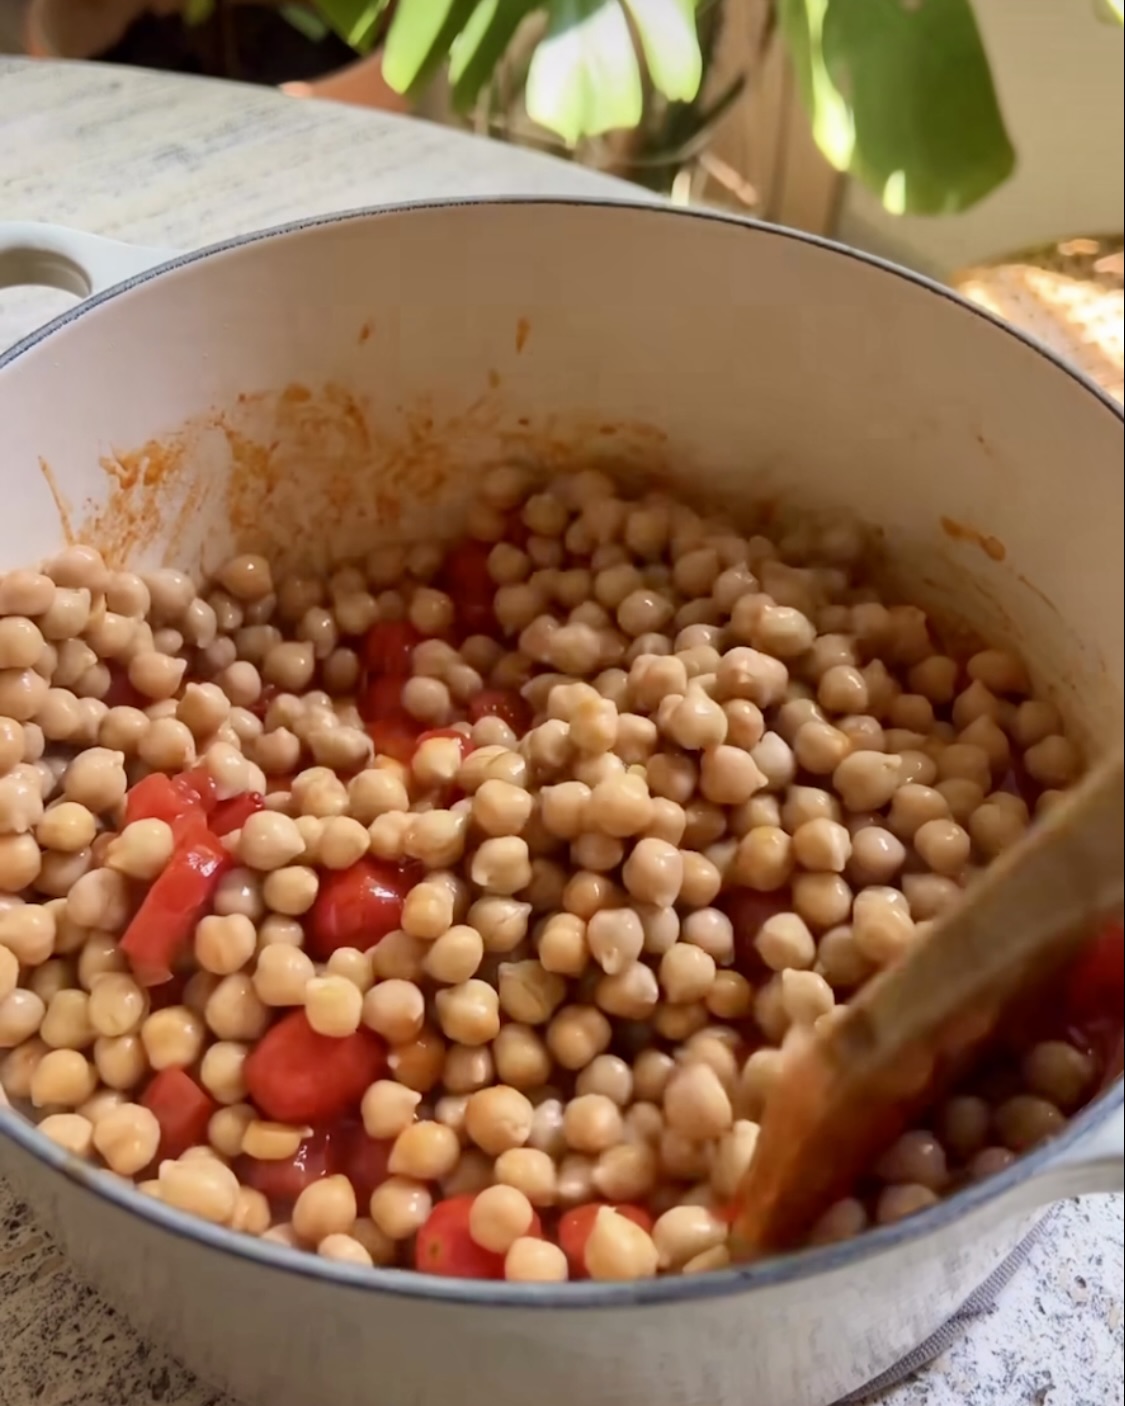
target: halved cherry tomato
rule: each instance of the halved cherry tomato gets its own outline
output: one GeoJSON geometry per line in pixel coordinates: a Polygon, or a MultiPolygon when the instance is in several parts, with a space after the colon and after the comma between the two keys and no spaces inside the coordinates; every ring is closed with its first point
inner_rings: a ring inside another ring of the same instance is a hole
{"type": "Polygon", "coordinates": [[[408,621],[377,621],[367,632],[362,643],[362,657],[364,665],[373,675],[407,678],[411,672],[413,648],[425,637],[408,621]]]}
{"type": "Polygon", "coordinates": [[[220,842],[203,827],[200,819],[200,828],[180,840],[167,866],[151,886],[119,945],[119,949],[128,960],[138,981],[145,986],[154,986],[171,979],[175,959],[190,940],[197,922],[205,914],[222,875],[232,866],[232,859],[220,842]]]}
{"type": "Polygon", "coordinates": [[[468,700],[467,709],[471,721],[475,722],[485,717],[498,717],[508,725],[517,736],[522,736],[530,727],[533,720],[533,711],[527,701],[515,690],[484,689],[468,700]]]}
{"type": "Polygon", "coordinates": [[[496,622],[492,603],[496,588],[487,565],[491,549],[489,544],[473,539],[463,539],[454,545],[447,554],[440,575],[440,580],[454,603],[458,624],[465,635],[479,634],[492,635],[496,622]]]}
{"type": "Polygon", "coordinates": [[[220,801],[210,816],[208,827],[214,835],[221,837],[241,828],[249,817],[265,808],[264,796],[256,792],[247,792],[224,801],[220,801]]]}
{"type": "Polygon", "coordinates": [[[348,868],[323,874],[316,900],[307,917],[308,951],[315,959],[325,961],[340,947],[351,947],[366,951],[377,944],[386,935],[400,926],[404,899],[413,882],[412,875],[392,862],[366,857],[348,868]]]}
{"type": "Polygon", "coordinates": [[[144,819],[159,819],[172,824],[189,812],[203,813],[202,800],[197,790],[186,784],[182,777],[170,777],[162,773],[154,773],[145,777],[130,788],[125,799],[125,825],[144,819]]]}
{"type": "Polygon", "coordinates": [[[181,774],[181,776],[176,779],[196,793],[199,797],[205,813],[209,816],[218,802],[218,786],[213,776],[203,766],[197,766],[181,774]]]}
{"type": "Polygon", "coordinates": [[[318,1129],[302,1141],[292,1158],[280,1160],[265,1160],[242,1156],[232,1165],[240,1182],[261,1192],[272,1204],[290,1207],[307,1186],[327,1176],[334,1170],[332,1137],[326,1130],[318,1129]]]}
{"type": "Polygon", "coordinates": [[[343,1038],[326,1037],[313,1030],[302,1010],[292,1011],[271,1027],[247,1057],[243,1069],[250,1099],[268,1118],[287,1123],[312,1124],[331,1122],[355,1111],[367,1087],[384,1073],[387,1052],[382,1039],[364,1027],[343,1038]]]}
{"type": "Polygon", "coordinates": [[[158,1158],[177,1158],[190,1147],[206,1142],[208,1122],[219,1106],[195,1080],[182,1069],[168,1068],[158,1072],[149,1083],[140,1100],[156,1117],[161,1130],[158,1158]]]}
{"type": "Polygon", "coordinates": [[[404,677],[397,675],[378,675],[370,678],[362,690],[357,700],[357,708],[365,722],[371,723],[381,718],[397,716],[404,713],[401,700],[404,677]]]}
{"type": "MultiPolygon", "coordinates": [[[[589,1277],[585,1262],[586,1245],[598,1213],[607,1203],[597,1202],[584,1204],[573,1208],[564,1213],[559,1222],[558,1235],[559,1244],[567,1258],[572,1280],[589,1277]]],[[[646,1210],[631,1204],[615,1204],[612,1208],[619,1214],[633,1222],[648,1232],[652,1231],[653,1219],[646,1210]]]]}

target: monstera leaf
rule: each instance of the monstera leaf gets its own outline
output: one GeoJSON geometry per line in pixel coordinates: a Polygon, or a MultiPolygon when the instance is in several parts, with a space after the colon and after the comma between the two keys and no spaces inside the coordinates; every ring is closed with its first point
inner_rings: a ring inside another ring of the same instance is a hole
{"type": "Polygon", "coordinates": [[[641,120],[643,108],[642,78],[629,20],[634,26],[653,87],[670,101],[690,101],[700,89],[702,62],[695,22],[694,0],[551,0],[549,33],[536,49],[529,70],[525,99],[529,117],[561,136],[569,144],[616,129],[634,128],[641,120]]]}
{"type": "Polygon", "coordinates": [[[1016,157],[1002,119],[988,63],[969,0],[778,0],[778,16],[818,145],[833,165],[875,189],[891,213],[944,214],[967,209],[1000,185],[1013,171],[1016,157]]]}

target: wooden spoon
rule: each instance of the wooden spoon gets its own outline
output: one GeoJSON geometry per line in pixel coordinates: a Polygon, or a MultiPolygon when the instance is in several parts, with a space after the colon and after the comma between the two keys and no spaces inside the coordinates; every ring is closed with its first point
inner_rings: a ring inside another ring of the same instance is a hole
{"type": "Polygon", "coordinates": [[[1059,973],[1091,933],[1091,922],[1121,909],[1123,898],[1123,756],[1120,751],[1098,765],[1012,848],[994,861],[957,906],[906,959],[870,983],[837,1023],[791,1047],[767,1103],[756,1153],[736,1199],[733,1242],[737,1256],[752,1258],[795,1246],[832,1202],[850,1191],[855,1181],[915,1114],[931,1104],[977,1049],[1059,973]]]}

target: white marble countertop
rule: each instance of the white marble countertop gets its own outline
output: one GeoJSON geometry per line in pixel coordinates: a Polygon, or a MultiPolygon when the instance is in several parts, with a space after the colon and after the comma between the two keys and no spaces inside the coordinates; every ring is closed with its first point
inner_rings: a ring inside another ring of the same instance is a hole
{"type": "MultiPolygon", "coordinates": [[[[33,64],[0,58],[0,219],[48,221],[161,247],[188,248],[300,216],[440,194],[638,194],[576,167],[499,144],[465,139],[428,124],[280,97],[270,91],[93,66],[33,64]]],[[[983,1317],[930,1368],[879,1398],[879,1406],[1123,1406],[1123,1228],[1121,1199],[1102,1197],[1063,1206],[991,1314],[983,1317]]],[[[159,1349],[144,1342],[75,1277],[64,1257],[13,1196],[0,1184],[0,1406],[228,1406],[159,1349]]],[[[0,348],[66,308],[68,296],[43,289],[0,293],[0,348]]]]}

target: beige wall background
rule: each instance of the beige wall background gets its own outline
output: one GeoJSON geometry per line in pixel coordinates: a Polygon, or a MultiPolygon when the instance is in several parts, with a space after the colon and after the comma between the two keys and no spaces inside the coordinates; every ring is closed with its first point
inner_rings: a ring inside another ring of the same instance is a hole
{"type": "Polygon", "coordinates": [[[1048,241],[1078,235],[1119,234],[1125,226],[1125,140],[1123,136],[1124,46],[1121,28],[1103,23],[1095,0],[974,0],[1019,163],[1012,180],[966,215],[936,219],[889,217],[872,194],[853,184],[845,190],[836,233],[841,240],[878,251],[941,276],[962,267],[1048,241]]]}

